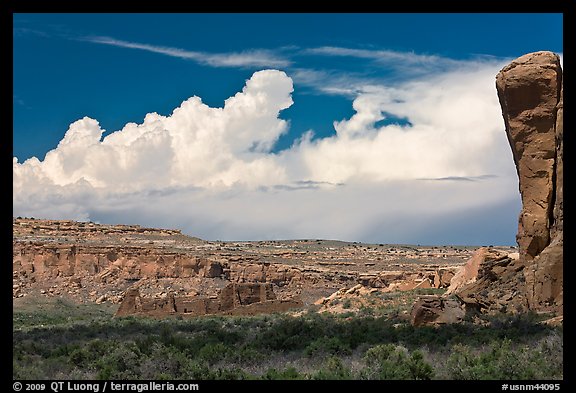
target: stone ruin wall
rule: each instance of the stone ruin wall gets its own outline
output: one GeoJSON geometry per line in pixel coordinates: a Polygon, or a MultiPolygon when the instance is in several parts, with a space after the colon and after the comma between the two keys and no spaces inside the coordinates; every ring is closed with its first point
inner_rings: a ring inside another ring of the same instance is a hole
{"type": "Polygon", "coordinates": [[[122,302],[115,316],[119,317],[132,315],[153,317],[160,318],[174,316],[192,317],[217,314],[224,315],[251,315],[263,313],[283,312],[290,309],[303,307],[302,301],[297,298],[278,300],[275,295],[271,283],[230,283],[220,291],[219,295],[215,297],[189,296],[176,296],[172,293],[164,298],[142,298],[137,288],[129,289],[126,293],[122,302]]]}

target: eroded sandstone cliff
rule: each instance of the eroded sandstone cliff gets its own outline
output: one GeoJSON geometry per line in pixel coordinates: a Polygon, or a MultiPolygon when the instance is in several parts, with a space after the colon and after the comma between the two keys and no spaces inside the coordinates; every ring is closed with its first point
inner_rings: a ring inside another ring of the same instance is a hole
{"type": "MultiPolygon", "coordinates": [[[[145,309],[158,316],[176,314],[183,310],[185,314],[213,313],[211,298],[217,298],[225,292],[226,285],[247,283],[272,285],[277,299],[269,299],[229,310],[218,307],[219,313],[255,313],[292,307],[295,298],[300,298],[305,305],[309,305],[338,291],[358,285],[383,292],[410,290],[416,288],[443,288],[448,286],[455,271],[472,253],[474,247],[422,247],[403,245],[372,245],[323,240],[260,241],[253,242],[211,242],[183,235],[177,230],[146,228],[134,225],[108,225],[85,222],[15,218],[13,222],[13,299],[28,297],[65,297],[81,303],[121,303],[124,299],[150,305],[145,309]],[[171,300],[192,299],[196,299],[183,307],[171,308],[171,300]],[[129,296],[137,289],[138,296],[129,296]]],[[[144,312],[129,305],[131,312],[144,312]]]]}
{"type": "Polygon", "coordinates": [[[520,255],[518,263],[524,266],[525,288],[529,308],[536,311],[549,311],[562,314],[563,300],[563,81],[563,76],[559,56],[551,52],[542,51],[521,56],[500,71],[496,79],[496,85],[508,137],[519,177],[519,187],[523,205],[519,220],[517,239],[520,255]]]}

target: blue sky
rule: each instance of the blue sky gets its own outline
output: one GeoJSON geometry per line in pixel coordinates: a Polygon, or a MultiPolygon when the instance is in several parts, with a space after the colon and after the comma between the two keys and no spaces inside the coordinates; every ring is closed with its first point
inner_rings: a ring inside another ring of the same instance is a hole
{"type": "Polygon", "coordinates": [[[546,50],[562,53],[562,14],[13,14],[13,95],[14,215],[129,223],[180,228],[189,234],[211,239],[320,238],[394,243],[475,244],[513,244],[519,210],[517,185],[493,83],[497,71],[510,60],[531,51],[546,50]],[[149,112],[160,115],[143,122],[149,112]],[[183,106],[193,96],[201,99],[183,106]]]}

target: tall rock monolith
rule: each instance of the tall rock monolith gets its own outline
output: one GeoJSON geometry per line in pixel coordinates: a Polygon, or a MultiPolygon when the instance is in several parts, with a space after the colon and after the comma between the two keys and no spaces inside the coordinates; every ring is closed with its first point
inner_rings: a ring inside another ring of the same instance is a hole
{"type": "Polygon", "coordinates": [[[551,52],[542,51],[524,55],[513,61],[499,72],[496,78],[497,93],[501,106],[507,135],[512,151],[519,179],[519,189],[522,201],[522,210],[519,217],[517,240],[520,254],[518,263],[524,265],[525,291],[529,308],[536,311],[563,313],[563,94],[562,71],[559,56],[551,52]]]}

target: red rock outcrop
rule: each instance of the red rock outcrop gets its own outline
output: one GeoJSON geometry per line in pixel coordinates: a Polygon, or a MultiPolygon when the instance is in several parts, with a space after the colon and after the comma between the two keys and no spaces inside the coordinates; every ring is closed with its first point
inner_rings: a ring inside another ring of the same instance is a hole
{"type": "Polygon", "coordinates": [[[526,282],[525,288],[529,308],[536,311],[546,311],[562,314],[563,300],[563,85],[563,77],[559,56],[551,52],[542,51],[521,56],[499,72],[496,79],[496,85],[508,137],[519,177],[519,186],[523,207],[520,214],[517,238],[520,254],[519,263],[524,266],[523,272],[526,282]]]}
{"type": "Polygon", "coordinates": [[[449,295],[456,292],[465,286],[474,282],[477,280],[480,267],[482,265],[487,261],[497,259],[503,256],[507,256],[508,254],[491,248],[485,247],[480,247],[465,264],[459,269],[451,280],[450,285],[444,294],[449,295]]]}
{"type": "Polygon", "coordinates": [[[528,310],[528,304],[522,270],[523,266],[516,263],[517,259],[513,258],[513,254],[490,248],[483,247],[478,249],[466,264],[462,266],[453,278],[450,288],[442,295],[432,295],[420,297],[414,304],[411,311],[411,322],[414,326],[461,322],[466,312],[473,314],[489,312],[516,313],[528,310]]]}
{"type": "Polygon", "coordinates": [[[509,313],[518,313],[527,311],[529,309],[522,270],[523,266],[516,263],[516,261],[505,254],[489,253],[479,266],[476,280],[457,289],[454,294],[466,307],[469,311],[509,313]]]}
{"type": "Polygon", "coordinates": [[[459,302],[453,299],[449,299],[434,295],[430,295],[420,297],[413,306],[410,317],[410,321],[413,326],[450,324],[453,323],[461,322],[466,314],[465,307],[459,302]]]}
{"type": "Polygon", "coordinates": [[[101,247],[63,244],[46,245],[46,244],[31,245],[23,243],[18,243],[13,245],[13,269],[25,275],[34,275],[47,279],[59,277],[65,277],[89,275],[100,281],[105,281],[112,278],[129,280],[145,277],[163,278],[192,277],[197,276],[209,278],[219,277],[223,274],[224,265],[216,260],[158,249],[143,249],[139,247],[99,246],[101,247]]]}

